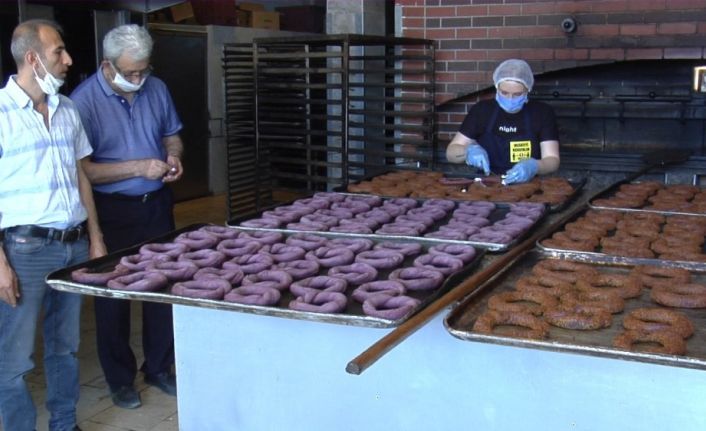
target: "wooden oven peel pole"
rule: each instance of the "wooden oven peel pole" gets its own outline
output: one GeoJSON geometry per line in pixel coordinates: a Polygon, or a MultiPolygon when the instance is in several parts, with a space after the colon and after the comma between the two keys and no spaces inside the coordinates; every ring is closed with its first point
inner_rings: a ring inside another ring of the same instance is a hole
{"type": "Polygon", "coordinates": [[[578,212],[582,210],[584,205],[577,205],[574,209],[556,221],[539,230],[523,241],[496,259],[484,269],[473,274],[447,293],[402,323],[397,327],[347,364],[346,369],[348,373],[358,375],[406,338],[420,328],[437,314],[452,304],[462,299],[491,278],[510,266],[512,262],[527,250],[532,248],[546,233],[553,231],[556,226],[561,226],[578,212]]]}

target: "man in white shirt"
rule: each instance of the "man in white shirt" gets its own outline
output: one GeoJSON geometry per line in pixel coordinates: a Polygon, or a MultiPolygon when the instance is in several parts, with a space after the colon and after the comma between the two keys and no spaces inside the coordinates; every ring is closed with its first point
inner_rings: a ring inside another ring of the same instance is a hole
{"type": "Polygon", "coordinates": [[[76,108],[70,99],[57,93],[72,61],[65,47],[57,23],[44,20],[29,20],[17,26],[12,35],[11,49],[18,71],[0,91],[0,251],[0,420],[6,430],[20,431],[34,430],[36,426],[36,411],[24,377],[35,367],[32,359],[39,316],[43,314],[44,366],[47,386],[46,405],[50,413],[49,430],[76,430],[76,406],[79,394],[77,350],[79,345],[80,295],[52,290],[45,282],[45,276],[51,271],[107,254],[98,223],[90,184],[78,161],[92,152],[76,108]]]}

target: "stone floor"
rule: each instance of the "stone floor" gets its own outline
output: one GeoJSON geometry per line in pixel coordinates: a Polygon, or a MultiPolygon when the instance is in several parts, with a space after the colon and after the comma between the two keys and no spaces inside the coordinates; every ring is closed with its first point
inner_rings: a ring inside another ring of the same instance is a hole
{"type": "MultiPolygon", "coordinates": [[[[79,352],[80,366],[80,397],[77,414],[80,428],[84,431],[171,431],[179,429],[176,398],[165,394],[159,390],[144,383],[143,376],[139,374],[136,383],[136,388],[139,392],[142,400],[142,407],[132,410],[122,409],[113,405],[96,353],[95,324],[93,313],[93,297],[85,296],[83,305],[81,324],[81,343],[79,352]]],[[[209,222],[222,225],[226,222],[225,198],[223,194],[176,204],[175,212],[177,228],[192,224],[209,222]]],[[[34,358],[37,362],[35,370],[27,377],[38,412],[37,431],[47,430],[48,414],[44,406],[45,394],[45,386],[43,370],[41,362],[41,344],[39,344],[34,358]]],[[[140,364],[142,360],[141,337],[141,308],[139,302],[134,302],[132,308],[132,332],[131,343],[140,364]]],[[[0,431],[4,430],[0,424],[0,431]]]]}
{"type": "MultiPolygon", "coordinates": [[[[103,374],[97,359],[95,337],[95,324],[93,314],[93,297],[85,296],[82,312],[82,336],[79,354],[80,364],[80,384],[81,390],[77,413],[80,428],[85,431],[174,431],[179,429],[176,398],[165,394],[156,388],[144,384],[141,373],[137,376],[136,387],[142,400],[142,405],[139,409],[129,410],[113,406],[103,374]]],[[[44,377],[41,368],[37,367],[30,377],[34,397],[39,411],[38,430],[46,430],[48,415],[44,406],[44,377]]],[[[141,310],[140,303],[134,301],[132,309],[132,330],[131,343],[140,364],[142,360],[141,337],[141,310]]]]}

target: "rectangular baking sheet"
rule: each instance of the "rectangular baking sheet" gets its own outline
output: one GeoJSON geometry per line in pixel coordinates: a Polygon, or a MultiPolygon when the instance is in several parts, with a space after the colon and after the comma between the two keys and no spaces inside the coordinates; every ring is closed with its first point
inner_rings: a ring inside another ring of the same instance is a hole
{"type": "MultiPolygon", "coordinates": [[[[662,210],[652,209],[644,205],[642,207],[634,208],[613,207],[594,203],[594,201],[614,197],[622,185],[627,184],[640,184],[639,180],[634,181],[620,181],[615,184],[598,195],[593,197],[589,203],[590,208],[605,210],[619,210],[629,212],[639,212],[654,213],[668,215],[680,215],[699,216],[706,217],[706,212],[687,211],[677,210],[662,210]]],[[[676,185],[674,184],[665,184],[665,186],[676,185]]],[[[700,188],[702,192],[706,189],[700,188]]]]}
{"type": "MultiPolygon", "coordinates": [[[[604,357],[697,369],[706,369],[706,315],[702,309],[674,309],[687,315],[695,327],[695,333],[687,342],[687,352],[685,356],[628,351],[612,347],[612,339],[622,331],[622,320],[626,313],[639,307],[661,307],[649,299],[649,289],[644,287],[640,297],[627,300],[624,312],[613,314],[612,325],[602,330],[588,331],[569,330],[551,326],[548,338],[543,340],[522,339],[505,336],[475,333],[472,328],[479,315],[486,311],[488,298],[495,294],[512,290],[515,282],[522,276],[530,273],[532,268],[539,260],[556,257],[537,250],[532,250],[524,255],[504,273],[475,291],[467,297],[445,317],[444,324],[450,334],[462,340],[552,351],[583,354],[591,356],[604,357]]],[[[604,272],[627,273],[631,267],[607,265],[603,262],[584,261],[600,268],[604,272]]],[[[706,274],[699,272],[692,272],[692,277],[695,282],[706,283],[706,274]]]]}
{"type": "MultiPolygon", "coordinates": [[[[571,186],[573,190],[564,200],[558,203],[552,203],[548,205],[548,210],[552,213],[562,211],[575,200],[585,186],[587,179],[584,177],[577,179],[567,178],[566,180],[571,186]]],[[[444,173],[444,178],[466,178],[470,181],[480,176],[478,174],[451,172],[444,173]]],[[[355,185],[365,181],[370,181],[379,176],[399,171],[390,170],[389,171],[381,172],[374,175],[367,176],[357,181],[351,182],[350,184],[355,185]]],[[[346,186],[341,186],[334,189],[334,192],[351,193],[346,186]]],[[[445,199],[460,201],[464,201],[451,197],[446,197],[445,199]]],[[[463,191],[464,186],[457,186],[459,191],[463,191]]],[[[380,197],[392,198],[401,196],[383,196],[380,197]]],[[[419,171],[422,172],[432,172],[430,171],[419,171]]]]}
{"type": "MultiPolygon", "coordinates": [[[[577,197],[583,189],[587,181],[586,177],[578,179],[566,179],[572,188],[572,192],[562,201],[557,203],[550,203],[547,205],[549,213],[554,213],[562,211],[568,207],[577,197]]],[[[448,174],[444,176],[447,178],[467,178],[469,177],[457,174],[448,174]]],[[[519,201],[528,201],[527,199],[519,201]]]]}
{"type": "MultiPolygon", "coordinates": [[[[613,255],[599,252],[600,250],[591,252],[553,248],[544,246],[541,242],[543,240],[537,240],[537,248],[544,252],[549,253],[555,256],[585,262],[592,262],[617,265],[656,265],[660,266],[682,268],[695,271],[706,271],[706,262],[659,259],[658,257],[652,258],[644,258],[613,255]]],[[[565,224],[572,222],[584,215],[585,211],[579,213],[565,224]]],[[[614,208],[607,208],[600,211],[616,211],[631,212],[614,208]]],[[[706,240],[701,250],[706,254],[706,240]]],[[[665,217],[670,217],[671,215],[665,213],[665,217]]],[[[562,231],[562,228],[556,231],[562,231]]]]}
{"type": "MultiPolygon", "coordinates": [[[[276,306],[263,306],[232,303],[224,301],[192,298],[176,295],[170,292],[171,284],[162,290],[154,292],[138,292],[117,290],[102,286],[95,286],[72,281],[71,272],[76,269],[85,268],[95,272],[106,272],[112,270],[123,256],[136,254],[144,243],[170,242],[181,233],[192,231],[204,226],[204,224],[194,224],[146,242],[81,264],[54,271],[47,276],[47,283],[55,289],[63,291],[96,296],[177,304],[271,316],[375,328],[388,328],[397,326],[442,294],[453,288],[475,271],[484,254],[484,250],[478,249],[475,258],[460,270],[447,278],[439,289],[423,292],[408,292],[408,295],[421,300],[419,307],[400,319],[392,320],[363,315],[362,306],[350,297],[353,287],[349,286],[346,293],[349,298],[348,308],[341,314],[305,312],[288,309],[287,304],[295,297],[287,290],[276,306]]],[[[415,241],[421,244],[425,253],[430,246],[439,244],[426,241],[415,241]]],[[[377,279],[387,279],[388,271],[381,271],[377,279]]],[[[403,266],[411,266],[412,258],[407,258],[403,266]]],[[[326,274],[324,270],[320,275],[326,274]]]]}
{"type": "MultiPolygon", "coordinates": [[[[471,240],[464,240],[442,239],[417,236],[400,235],[351,233],[322,231],[310,232],[319,235],[330,237],[339,237],[368,238],[377,241],[382,241],[387,239],[399,241],[414,241],[421,240],[431,243],[449,243],[467,245],[485,249],[492,252],[503,252],[512,247],[529,234],[543,219],[547,213],[546,210],[542,217],[537,220],[527,230],[511,241],[507,243],[475,241],[471,240]]],[[[289,234],[302,233],[303,231],[284,228],[269,228],[263,227],[259,228],[240,226],[240,223],[245,221],[259,218],[264,211],[260,211],[254,214],[229,220],[226,224],[230,227],[237,229],[250,230],[273,231],[289,234]]],[[[509,210],[510,203],[492,202],[496,205],[496,209],[492,212],[488,218],[491,223],[502,219],[509,210]]],[[[426,233],[435,232],[441,226],[447,223],[451,216],[451,210],[448,216],[432,225],[426,233]]],[[[346,196],[360,196],[360,194],[348,193],[337,193],[346,196]]],[[[396,198],[390,197],[381,197],[383,201],[396,198]]],[[[418,207],[424,202],[424,199],[415,199],[419,202],[418,207]]],[[[455,201],[457,205],[459,201],[455,201]]],[[[275,208],[271,207],[268,210],[275,208]]]]}

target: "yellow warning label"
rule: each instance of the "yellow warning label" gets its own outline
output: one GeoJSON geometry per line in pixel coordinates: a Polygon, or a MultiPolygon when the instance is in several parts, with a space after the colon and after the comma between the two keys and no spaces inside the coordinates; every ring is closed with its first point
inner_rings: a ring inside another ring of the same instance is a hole
{"type": "Polygon", "coordinates": [[[524,159],[530,158],[532,149],[531,145],[531,141],[510,141],[510,160],[512,163],[516,163],[524,159]]]}

